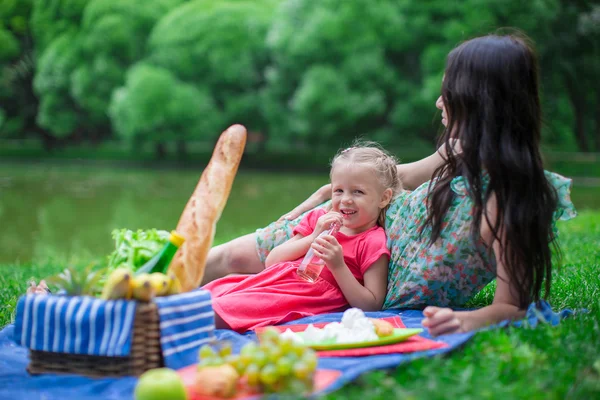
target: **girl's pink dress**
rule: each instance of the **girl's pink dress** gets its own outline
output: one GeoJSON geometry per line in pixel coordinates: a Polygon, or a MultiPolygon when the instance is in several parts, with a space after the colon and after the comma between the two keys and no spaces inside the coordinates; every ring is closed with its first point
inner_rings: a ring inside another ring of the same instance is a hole
{"type": "MultiPolygon", "coordinates": [[[[209,290],[213,298],[213,309],[234,331],[242,332],[259,327],[278,324],[317,314],[342,311],[350,306],[330,271],[325,266],[316,283],[309,283],[299,278],[296,271],[302,257],[294,262],[280,262],[255,275],[235,275],[222,278],[205,285],[204,289],[209,290]]],[[[362,285],[365,271],[383,255],[389,256],[390,252],[386,247],[386,236],[383,228],[376,226],[364,232],[350,237],[338,231],[336,238],[342,246],[345,263],[356,278],[362,285]]],[[[317,209],[307,214],[292,233],[306,236],[311,234],[319,217],[327,212],[322,209],[317,209]]]]}

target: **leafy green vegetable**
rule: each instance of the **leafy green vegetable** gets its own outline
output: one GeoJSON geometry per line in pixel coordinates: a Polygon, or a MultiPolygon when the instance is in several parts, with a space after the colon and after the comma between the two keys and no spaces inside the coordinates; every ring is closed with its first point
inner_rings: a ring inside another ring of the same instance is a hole
{"type": "Polygon", "coordinates": [[[149,260],[163,248],[168,241],[169,235],[168,231],[154,229],[133,231],[128,229],[117,229],[112,232],[113,239],[115,240],[115,250],[109,255],[108,268],[111,270],[120,266],[126,267],[135,271],[149,260]]]}

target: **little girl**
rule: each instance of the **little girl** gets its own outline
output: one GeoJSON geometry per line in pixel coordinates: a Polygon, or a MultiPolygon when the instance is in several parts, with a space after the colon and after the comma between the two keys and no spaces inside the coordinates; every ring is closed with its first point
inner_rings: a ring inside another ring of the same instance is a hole
{"type": "Polygon", "coordinates": [[[374,143],[363,143],[339,152],[332,161],[330,176],[332,191],[331,212],[321,208],[308,213],[294,230],[292,238],[271,251],[265,262],[266,269],[255,275],[240,275],[228,276],[214,281],[203,287],[212,293],[217,328],[227,328],[242,332],[258,327],[282,323],[317,314],[342,311],[351,306],[367,311],[380,310],[386,295],[388,267],[390,253],[386,246],[386,236],[383,228],[386,209],[395,195],[401,191],[401,185],[397,173],[396,160],[374,143]],[[297,275],[297,266],[312,245],[315,255],[324,261],[326,266],[314,284],[304,280],[297,275]],[[319,234],[328,229],[334,221],[342,225],[335,236],[327,235],[317,238],[319,234]]]}

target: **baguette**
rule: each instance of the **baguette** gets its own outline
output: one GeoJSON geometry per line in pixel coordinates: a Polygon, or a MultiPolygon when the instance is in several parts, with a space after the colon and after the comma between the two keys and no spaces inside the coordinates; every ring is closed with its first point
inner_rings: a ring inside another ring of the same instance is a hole
{"type": "Polygon", "coordinates": [[[233,125],[222,133],[215,147],[211,158],[203,173],[180,218],[176,229],[178,233],[185,237],[185,241],[175,255],[167,271],[174,273],[180,281],[184,292],[197,288],[201,283],[205,269],[207,256],[213,242],[217,223],[226,204],[245,146],[247,133],[245,127],[241,125],[233,125]]]}

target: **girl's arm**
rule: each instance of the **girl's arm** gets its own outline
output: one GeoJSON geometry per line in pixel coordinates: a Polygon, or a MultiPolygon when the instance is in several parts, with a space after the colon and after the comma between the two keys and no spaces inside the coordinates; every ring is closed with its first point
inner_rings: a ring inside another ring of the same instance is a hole
{"type": "Polygon", "coordinates": [[[313,235],[305,236],[297,233],[295,236],[273,249],[268,255],[265,261],[265,267],[269,267],[274,264],[284,261],[290,261],[295,260],[303,256],[308,250],[311,244],[314,239],[313,235]]]}
{"type": "Polygon", "coordinates": [[[301,234],[297,234],[291,239],[276,247],[270,252],[265,261],[265,267],[268,267],[278,262],[296,260],[306,254],[310,246],[317,236],[330,226],[334,222],[342,224],[342,217],[340,213],[331,211],[320,216],[317,221],[311,234],[305,237],[301,234]]]}
{"type": "Polygon", "coordinates": [[[364,286],[359,283],[346,265],[342,267],[331,269],[332,273],[350,306],[359,308],[365,311],[377,311],[381,310],[385,299],[387,287],[387,280],[389,257],[383,254],[365,273],[364,278],[364,286]]]}
{"type": "MultiPolygon", "coordinates": [[[[448,308],[428,307],[424,309],[424,316],[423,325],[429,328],[430,333],[435,336],[442,334],[458,332],[464,332],[476,329],[508,319],[519,319],[525,315],[525,310],[520,309],[517,295],[506,272],[505,265],[502,258],[502,247],[506,241],[500,242],[494,238],[492,231],[484,216],[481,223],[481,234],[484,241],[493,248],[496,260],[497,274],[495,295],[491,305],[472,311],[454,311],[448,308]]],[[[496,215],[496,204],[495,199],[493,195],[488,202],[487,209],[490,221],[495,221],[496,215]]]]}

